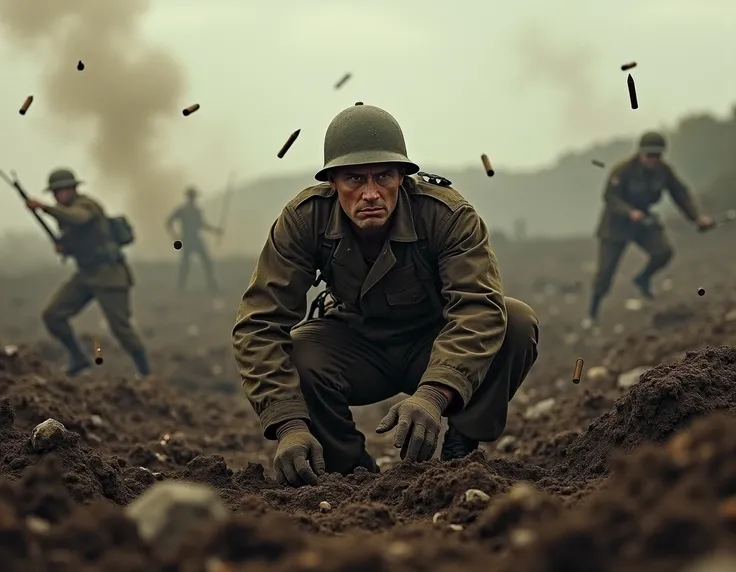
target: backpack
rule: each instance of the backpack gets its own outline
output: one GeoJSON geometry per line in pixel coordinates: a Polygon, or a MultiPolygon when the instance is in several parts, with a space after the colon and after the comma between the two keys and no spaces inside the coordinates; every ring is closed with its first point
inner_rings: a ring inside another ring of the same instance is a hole
{"type": "Polygon", "coordinates": [[[116,217],[109,217],[108,219],[111,236],[114,242],[120,247],[129,245],[135,241],[135,235],[131,225],[125,216],[118,216],[116,217]]]}

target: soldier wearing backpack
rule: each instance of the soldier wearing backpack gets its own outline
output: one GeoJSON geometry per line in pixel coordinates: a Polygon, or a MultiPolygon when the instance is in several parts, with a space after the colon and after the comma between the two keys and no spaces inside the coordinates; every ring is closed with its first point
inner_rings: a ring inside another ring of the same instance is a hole
{"type": "Polygon", "coordinates": [[[125,351],[131,356],[140,377],[149,376],[150,370],[145,350],[139,336],[131,324],[130,290],[135,282],[121,249],[134,240],[131,227],[124,217],[108,218],[100,204],[88,196],[78,193],[77,187],[82,181],[77,180],[73,172],[67,169],[59,169],[50,173],[47,190],[53,193],[57,205],[51,206],[31,198],[26,200],[26,206],[32,210],[41,210],[58,221],[61,236],[56,243],[57,252],[75,259],[77,271],[53,296],[43,313],[43,320],[50,334],[62,343],[69,354],[69,364],[65,372],[70,376],[76,376],[91,365],[90,359],[80,346],[68,321],[78,314],[95,298],[99,304],[113,334],[125,351]]]}

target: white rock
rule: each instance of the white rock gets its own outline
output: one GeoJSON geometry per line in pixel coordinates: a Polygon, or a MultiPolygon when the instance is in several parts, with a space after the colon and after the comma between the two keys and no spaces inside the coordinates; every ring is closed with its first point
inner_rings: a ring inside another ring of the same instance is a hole
{"type": "Polygon", "coordinates": [[[319,503],[319,508],[320,512],[325,513],[329,512],[333,509],[332,508],[329,502],[325,501],[323,501],[319,503]]]}
{"type": "Polygon", "coordinates": [[[58,421],[53,419],[49,419],[36,426],[33,430],[31,436],[31,442],[32,446],[35,451],[45,451],[55,449],[58,445],[67,431],[64,425],[58,421]]]}
{"type": "Polygon", "coordinates": [[[3,348],[3,352],[5,356],[10,357],[17,355],[18,351],[18,347],[14,345],[8,345],[3,348]]]}
{"type": "Polygon", "coordinates": [[[92,425],[96,427],[100,427],[104,425],[104,421],[101,416],[97,415],[92,415],[90,418],[92,425]]]}
{"type": "Polygon", "coordinates": [[[550,412],[554,407],[556,402],[554,398],[549,398],[538,402],[535,405],[528,407],[524,415],[525,418],[529,420],[537,419],[550,412]]]}
{"type": "Polygon", "coordinates": [[[462,525],[458,524],[450,524],[449,527],[452,530],[458,532],[463,530],[464,528],[462,525]]]}
{"type": "Polygon", "coordinates": [[[587,370],[585,376],[587,381],[599,381],[603,379],[609,375],[609,370],[604,366],[593,366],[587,370]]]}
{"type": "Polygon", "coordinates": [[[477,501],[484,502],[490,502],[490,496],[481,490],[477,489],[469,489],[464,493],[465,501],[468,502],[473,502],[477,501]]]}
{"type": "Polygon", "coordinates": [[[229,512],[215,490],[205,485],[176,481],[165,481],[155,485],[125,508],[125,515],[136,523],[140,537],[145,541],[164,549],[171,549],[179,545],[184,535],[193,528],[208,522],[222,522],[228,518],[229,512]]]}
{"type": "Polygon", "coordinates": [[[39,517],[32,515],[30,515],[25,518],[27,528],[32,532],[39,534],[45,534],[50,530],[51,526],[49,522],[39,517]]]}
{"type": "Polygon", "coordinates": [[[626,310],[633,311],[637,311],[641,310],[644,306],[644,302],[642,300],[634,298],[626,299],[624,306],[626,310]]]}
{"type": "Polygon", "coordinates": [[[502,452],[512,452],[516,448],[517,438],[511,435],[506,435],[499,439],[496,445],[496,449],[502,452]]]}
{"type": "Polygon", "coordinates": [[[651,369],[650,367],[640,366],[619,375],[617,381],[617,386],[623,389],[627,389],[637,384],[641,375],[651,369]]]}
{"type": "Polygon", "coordinates": [[[536,540],[537,536],[532,530],[523,528],[519,528],[513,530],[510,535],[510,540],[512,545],[519,548],[527,546],[531,544],[536,540]]]}

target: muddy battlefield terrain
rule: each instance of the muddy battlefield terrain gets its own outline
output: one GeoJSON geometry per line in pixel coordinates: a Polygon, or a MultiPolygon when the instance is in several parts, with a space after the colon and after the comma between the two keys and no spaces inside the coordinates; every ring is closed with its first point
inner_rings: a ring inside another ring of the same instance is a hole
{"type": "Polygon", "coordinates": [[[724,227],[702,236],[690,230],[672,236],[678,250],[672,266],[656,279],[657,301],[642,304],[629,281],[644,258],[633,252],[626,257],[597,331],[580,330],[592,275],[594,243],[588,240],[546,241],[496,245],[508,295],[526,300],[537,310],[541,324],[540,358],[512,404],[505,436],[465,459],[448,463],[401,464],[388,436],[377,436],[373,429],[393,401],[356,409],[355,415],[382,470],[380,474],[327,475],[318,486],[293,490],[270,479],[274,443],[263,441],[257,420],[240,393],[229,338],[237,303],[251,271],[246,261],[221,261],[218,269],[223,291],[216,299],[200,291],[202,282],[194,267],[191,294],[175,293],[176,268],[170,263],[136,265],[135,321],[150,348],[154,377],[136,382],[131,366],[109,335],[95,306],[73,322],[90,353],[97,339],[105,362],[72,381],[59,373],[64,356],[44,332],[39,316],[48,297],[70,268],[62,267],[0,279],[0,559],[2,571],[165,571],[169,572],[302,571],[625,571],[734,570],[726,559],[736,546],[736,278],[733,250],[736,228],[724,227]],[[571,383],[576,358],[586,361],[581,383],[571,383]]]}

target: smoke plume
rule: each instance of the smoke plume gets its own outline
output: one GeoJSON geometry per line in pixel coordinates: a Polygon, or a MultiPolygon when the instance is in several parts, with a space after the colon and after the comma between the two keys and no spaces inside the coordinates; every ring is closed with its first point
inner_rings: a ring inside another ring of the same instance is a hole
{"type": "Polygon", "coordinates": [[[514,53],[519,60],[519,87],[525,90],[546,86],[557,92],[561,97],[561,123],[565,133],[583,141],[637,127],[636,115],[630,110],[624,74],[614,67],[609,72],[620,77],[620,91],[607,93],[601,89],[597,76],[597,69],[601,65],[593,47],[583,45],[577,46],[567,45],[552,37],[545,31],[532,25],[523,29],[516,38],[514,53]]]}
{"type": "MultiPolygon", "coordinates": [[[[104,189],[90,189],[91,195],[104,196],[111,190],[125,193],[127,212],[136,230],[140,253],[147,256],[171,250],[162,229],[163,220],[181,195],[185,173],[164,163],[161,131],[166,121],[180,115],[185,84],[183,70],[169,54],[145,45],[141,34],[142,18],[151,6],[150,0],[0,0],[0,24],[6,28],[6,37],[18,48],[32,53],[40,62],[43,91],[35,104],[42,103],[67,132],[88,142],[88,154],[104,189]],[[85,64],[85,71],[76,71],[79,59],[85,64]]],[[[81,179],[89,179],[91,175],[75,171],[81,179]]],[[[75,166],[50,164],[49,169],[60,166],[75,166]]]]}

